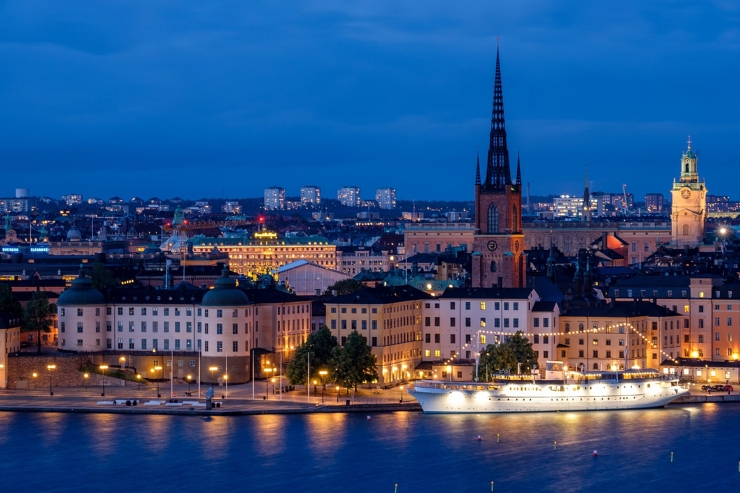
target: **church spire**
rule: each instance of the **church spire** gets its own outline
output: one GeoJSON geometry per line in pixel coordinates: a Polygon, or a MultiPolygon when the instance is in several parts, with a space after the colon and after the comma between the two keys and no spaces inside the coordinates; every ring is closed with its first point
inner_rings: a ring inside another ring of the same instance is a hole
{"type": "Polygon", "coordinates": [[[511,185],[511,178],[508,149],[507,145],[503,101],[499,51],[497,46],[496,64],[493,103],[490,135],[486,176],[484,188],[499,189],[504,189],[506,185],[511,185]]]}
{"type": "Polygon", "coordinates": [[[521,177],[520,158],[520,154],[518,149],[517,159],[516,178],[516,185],[521,185],[521,177]]]}
{"type": "Polygon", "coordinates": [[[583,216],[582,214],[583,221],[587,221],[587,222],[592,220],[592,213],[590,195],[589,187],[588,170],[588,166],[586,163],[585,168],[585,182],[583,202],[582,201],[583,216]]]}
{"type": "Polygon", "coordinates": [[[480,165],[480,161],[479,152],[477,153],[476,174],[475,181],[475,185],[480,185],[481,183],[480,165]]]}

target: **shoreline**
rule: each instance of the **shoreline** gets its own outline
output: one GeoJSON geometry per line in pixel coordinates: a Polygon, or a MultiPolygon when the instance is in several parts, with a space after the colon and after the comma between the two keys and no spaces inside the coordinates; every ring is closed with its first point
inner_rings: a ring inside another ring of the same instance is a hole
{"type": "MultiPolygon", "coordinates": [[[[120,402],[137,400],[137,405],[114,404],[98,404],[97,398],[63,397],[56,398],[48,396],[26,395],[6,396],[0,399],[0,412],[47,413],[144,415],[196,416],[203,418],[221,416],[288,415],[323,413],[387,413],[403,411],[408,412],[422,412],[421,406],[416,402],[380,404],[357,403],[348,405],[309,404],[292,401],[257,401],[240,399],[226,400],[214,400],[214,404],[219,403],[222,407],[206,410],[202,407],[182,403],[166,405],[164,399],[153,399],[163,402],[157,405],[144,405],[146,399],[114,399],[120,402]],[[24,401],[17,404],[9,404],[8,401],[24,401]]],[[[678,398],[669,405],[713,403],[740,403],[740,395],[690,395],[678,398]]]]}

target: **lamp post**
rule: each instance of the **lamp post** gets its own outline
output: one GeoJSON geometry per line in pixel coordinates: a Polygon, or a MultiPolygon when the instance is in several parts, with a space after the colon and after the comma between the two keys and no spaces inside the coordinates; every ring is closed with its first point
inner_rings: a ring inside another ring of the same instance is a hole
{"type": "MultiPolygon", "coordinates": [[[[164,369],[160,366],[155,366],[155,367],[151,369],[151,372],[156,379],[156,375],[155,372],[157,371],[161,371],[164,369]]],[[[159,379],[157,379],[157,396],[158,398],[161,397],[160,389],[159,384],[159,379]]]]}
{"type": "Polygon", "coordinates": [[[225,393],[224,398],[228,398],[228,374],[224,374],[223,378],[225,383],[225,393]]]}
{"type": "Polygon", "coordinates": [[[53,396],[52,385],[52,370],[56,369],[56,365],[52,364],[46,366],[49,371],[49,390],[50,396],[53,396]]]}
{"type": "Polygon", "coordinates": [[[322,405],[324,402],[324,391],[325,383],[324,379],[328,373],[328,371],[326,370],[321,370],[320,369],[319,374],[321,378],[322,388],[322,405]]]}
{"type": "Polygon", "coordinates": [[[140,379],[142,378],[140,374],[138,374],[136,375],[137,383],[137,391],[140,391],[140,379]]]}
{"type": "Polygon", "coordinates": [[[86,392],[88,389],[88,381],[89,375],[88,373],[84,373],[83,378],[84,376],[84,380],[86,392]]]}
{"type": "Polygon", "coordinates": [[[119,361],[121,364],[122,369],[125,370],[126,368],[126,358],[125,356],[121,356],[119,359],[119,361]]]}
{"type": "Polygon", "coordinates": [[[192,376],[188,374],[186,377],[186,378],[188,385],[188,391],[190,394],[191,390],[191,382],[192,376]]]}
{"type": "Polygon", "coordinates": [[[38,376],[38,375],[35,371],[32,375],[34,380],[33,379],[34,383],[34,390],[36,387],[36,379],[38,376]]]}
{"type": "Polygon", "coordinates": [[[100,365],[99,367],[102,372],[103,376],[103,389],[101,394],[104,398],[105,394],[105,382],[106,370],[108,369],[108,365],[102,364],[104,365],[100,365]]]}
{"type": "Polygon", "coordinates": [[[276,392],[276,387],[275,383],[276,381],[274,376],[271,380],[273,384],[273,396],[276,392]]]}
{"type": "Polygon", "coordinates": [[[218,367],[214,366],[209,367],[209,369],[211,373],[211,386],[213,386],[214,376],[214,372],[218,370],[218,367]]]}
{"type": "MultiPolygon", "coordinates": [[[[269,385],[267,379],[266,381],[266,387],[265,394],[265,398],[268,399],[268,393],[269,385]]],[[[265,367],[264,372],[268,374],[268,378],[269,380],[269,376],[272,372],[272,368],[266,368],[265,367]]]]}
{"type": "Polygon", "coordinates": [[[403,403],[403,393],[404,387],[402,384],[400,387],[400,403],[403,403]]]}

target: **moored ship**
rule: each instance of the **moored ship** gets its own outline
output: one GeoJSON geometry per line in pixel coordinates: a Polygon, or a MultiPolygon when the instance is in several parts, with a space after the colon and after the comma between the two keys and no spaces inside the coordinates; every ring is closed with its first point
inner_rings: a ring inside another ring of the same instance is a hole
{"type": "Polygon", "coordinates": [[[417,400],[425,413],[473,413],[578,411],[640,409],[662,407],[689,391],[680,385],[678,379],[651,369],[639,369],[583,372],[569,371],[559,362],[549,362],[545,381],[516,375],[506,379],[497,379],[492,382],[447,382],[423,380],[417,381],[409,391],[417,400]]]}

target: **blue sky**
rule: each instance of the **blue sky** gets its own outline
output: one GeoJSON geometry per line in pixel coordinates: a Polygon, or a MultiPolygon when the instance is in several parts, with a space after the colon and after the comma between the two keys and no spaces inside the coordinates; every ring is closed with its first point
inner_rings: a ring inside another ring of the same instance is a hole
{"type": "Polygon", "coordinates": [[[15,187],[28,187],[35,196],[82,193],[86,196],[233,197],[260,196],[265,186],[280,185],[296,196],[301,185],[318,184],[328,198],[342,185],[358,185],[369,199],[377,187],[394,186],[402,199],[472,199],[476,151],[487,151],[497,35],[501,37],[501,57],[508,140],[513,161],[520,148],[523,178],[534,194],[583,192],[583,166],[587,164],[594,190],[620,191],[623,182],[638,198],[648,191],[668,193],[689,133],[710,193],[739,196],[733,188],[738,177],[740,114],[740,1],[471,1],[400,0],[202,2],[133,0],[97,2],[0,1],[0,130],[1,196],[12,195],[15,187]]]}

